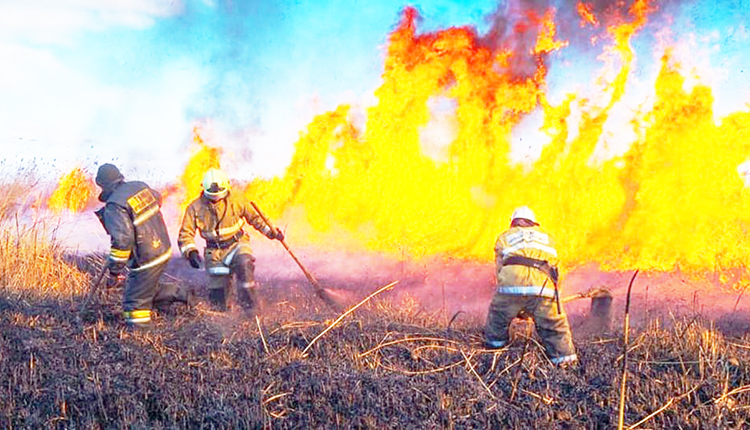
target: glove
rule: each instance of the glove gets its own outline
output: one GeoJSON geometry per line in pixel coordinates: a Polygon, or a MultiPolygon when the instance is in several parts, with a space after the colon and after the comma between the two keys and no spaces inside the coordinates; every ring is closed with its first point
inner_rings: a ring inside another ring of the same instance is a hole
{"type": "Polygon", "coordinates": [[[117,277],[123,275],[125,271],[125,263],[115,261],[110,259],[109,258],[106,265],[110,275],[113,277],[117,277]]]}
{"type": "Polygon", "coordinates": [[[193,249],[188,252],[187,258],[191,266],[196,269],[200,269],[202,260],[197,250],[193,249]]]}
{"type": "Polygon", "coordinates": [[[120,262],[116,262],[112,260],[108,260],[107,265],[107,270],[109,271],[109,275],[107,279],[107,287],[112,288],[116,287],[122,283],[125,279],[125,264],[120,262]]]}
{"type": "Polygon", "coordinates": [[[126,277],[124,273],[119,273],[121,274],[115,275],[112,274],[108,277],[107,282],[107,288],[115,288],[117,287],[125,281],[126,277]]]}
{"type": "Polygon", "coordinates": [[[274,239],[279,241],[283,241],[285,237],[283,233],[279,228],[275,228],[271,235],[270,239],[274,239]]]}

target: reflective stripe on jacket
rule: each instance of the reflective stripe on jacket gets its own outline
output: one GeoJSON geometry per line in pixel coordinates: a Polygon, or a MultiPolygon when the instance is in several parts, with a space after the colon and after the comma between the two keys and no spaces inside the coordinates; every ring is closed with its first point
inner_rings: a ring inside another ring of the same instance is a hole
{"type": "Polygon", "coordinates": [[[242,227],[247,223],[268,237],[273,232],[255,212],[241,194],[235,194],[230,192],[227,197],[216,202],[212,202],[202,195],[191,203],[185,211],[178,237],[178,245],[182,254],[186,256],[189,251],[197,248],[194,239],[197,230],[202,238],[209,242],[221,242],[229,240],[242,231],[242,227]]]}
{"type": "Polygon", "coordinates": [[[518,227],[511,228],[498,236],[495,246],[496,273],[498,292],[504,294],[533,295],[541,295],[547,297],[554,297],[554,284],[544,272],[535,268],[521,265],[503,265],[503,260],[512,255],[548,261],[550,265],[557,266],[558,258],[553,239],[537,226],[529,227],[518,227]]]}
{"type": "Polygon", "coordinates": [[[171,248],[169,236],[160,210],[161,200],[161,195],[144,183],[139,181],[121,183],[108,197],[101,215],[105,229],[111,238],[111,247],[109,257],[113,261],[121,263],[127,263],[131,270],[138,271],[166,262],[171,256],[171,248]]]}

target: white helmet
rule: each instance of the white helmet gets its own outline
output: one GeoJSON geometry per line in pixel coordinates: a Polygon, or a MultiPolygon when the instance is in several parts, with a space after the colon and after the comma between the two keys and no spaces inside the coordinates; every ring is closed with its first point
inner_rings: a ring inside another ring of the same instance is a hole
{"type": "Polygon", "coordinates": [[[526,219],[535,223],[537,222],[534,212],[527,206],[520,206],[515,209],[511,217],[511,221],[521,218],[522,219],[526,219]]]}
{"type": "Polygon", "coordinates": [[[220,200],[226,197],[228,193],[229,183],[227,176],[221,170],[214,168],[210,168],[204,175],[202,183],[203,191],[204,194],[209,200],[216,201],[220,200]]]}

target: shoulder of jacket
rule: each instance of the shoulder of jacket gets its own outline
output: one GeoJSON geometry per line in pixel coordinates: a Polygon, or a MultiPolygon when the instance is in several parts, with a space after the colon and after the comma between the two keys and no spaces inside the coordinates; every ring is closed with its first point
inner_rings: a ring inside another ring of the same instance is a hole
{"type": "Polygon", "coordinates": [[[186,209],[186,211],[190,212],[191,211],[199,211],[206,206],[206,204],[203,200],[201,195],[193,200],[189,203],[186,209]]]}
{"type": "Polygon", "coordinates": [[[233,202],[239,203],[243,203],[247,201],[246,200],[245,195],[240,192],[238,192],[233,190],[228,193],[227,200],[233,202]]]}
{"type": "Polygon", "coordinates": [[[124,203],[123,203],[109,199],[101,210],[101,214],[104,215],[116,211],[123,212],[127,212],[127,209],[124,203]]]}
{"type": "Polygon", "coordinates": [[[129,182],[124,182],[112,192],[110,199],[121,198],[127,198],[143,189],[148,187],[145,183],[138,181],[127,181],[129,182]]]}
{"type": "Polygon", "coordinates": [[[242,193],[234,192],[230,192],[226,199],[227,204],[235,207],[241,209],[247,206],[248,202],[242,193]]]}
{"type": "Polygon", "coordinates": [[[113,191],[107,200],[106,205],[112,204],[123,207],[127,204],[126,202],[128,198],[132,195],[131,188],[128,183],[124,183],[113,191]]]}
{"type": "Polygon", "coordinates": [[[531,228],[535,229],[534,230],[545,235],[549,238],[552,238],[552,235],[546,230],[538,226],[535,226],[531,228]]]}

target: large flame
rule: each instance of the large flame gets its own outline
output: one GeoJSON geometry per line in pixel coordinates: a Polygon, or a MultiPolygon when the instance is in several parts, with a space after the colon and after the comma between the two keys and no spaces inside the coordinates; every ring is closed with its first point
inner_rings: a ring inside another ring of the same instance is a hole
{"type": "Polygon", "coordinates": [[[80,167],[75,167],[59,179],[57,186],[47,201],[48,207],[57,214],[66,209],[75,213],[83,210],[90,206],[93,202],[93,198],[96,191],[95,185],[91,177],[85,170],[80,167]]]}
{"type": "MultiPolygon", "coordinates": [[[[178,198],[180,202],[180,212],[184,211],[188,204],[202,192],[201,184],[204,173],[211,168],[220,168],[220,157],[223,149],[206,144],[203,138],[199,127],[193,127],[193,138],[189,148],[191,155],[181,176],[176,184],[169,184],[161,190],[165,198],[174,197],[178,198]]],[[[48,198],[47,204],[50,209],[57,213],[65,209],[77,214],[94,205],[93,198],[96,192],[96,186],[90,175],[82,168],[76,167],[61,177],[56,188],[48,198]]]]}
{"type": "Polygon", "coordinates": [[[596,26],[598,25],[598,21],[595,15],[591,12],[592,6],[589,4],[581,2],[577,4],[577,11],[581,19],[580,26],[584,27],[587,25],[596,26]]]}
{"type": "Polygon", "coordinates": [[[180,179],[180,191],[185,195],[180,208],[182,213],[192,200],[199,196],[202,191],[202,178],[205,172],[211,168],[220,168],[220,157],[222,152],[220,148],[207,145],[202,138],[198,127],[194,127],[192,144],[190,150],[192,154],[180,179]]]}
{"type": "MultiPolygon", "coordinates": [[[[508,67],[511,56],[530,55],[542,60],[547,53],[564,48],[568,42],[555,40],[554,11],[549,11],[538,21],[536,47],[529,53],[487,48],[469,28],[453,28],[429,34],[416,34],[416,12],[408,8],[398,28],[390,36],[382,86],[377,91],[378,103],[368,110],[365,128],[356,128],[347,105],[315,118],[297,144],[293,160],[282,178],[251,183],[246,191],[250,198],[259,198],[275,216],[300,207],[315,232],[307,237],[318,244],[341,245],[326,232],[344,230],[366,249],[416,256],[439,254],[490,261],[496,235],[508,226],[508,216],[516,205],[527,204],[535,210],[544,227],[557,237],[564,266],[570,268],[593,262],[606,269],[631,269],[680,270],[693,273],[743,268],[750,248],[743,235],[750,226],[750,197],[736,169],[747,157],[750,113],[734,113],[717,126],[713,121],[711,89],[701,84],[686,92],[678,66],[665,56],[655,85],[656,101],[650,111],[639,113],[634,124],[638,136],[624,155],[596,161],[593,153],[605,139],[603,129],[613,107],[622,99],[635,57],[629,40],[643,27],[652,8],[647,1],[637,0],[631,7],[626,18],[606,26],[608,65],[614,72],[602,88],[603,104],[571,95],[554,107],[546,98],[544,61],[535,61],[538,71],[529,77],[519,77],[508,67]],[[511,132],[524,116],[538,109],[544,112],[543,132],[551,139],[531,166],[511,162],[511,132]],[[433,154],[430,130],[437,126],[450,141],[433,154]],[[582,112],[578,131],[568,124],[574,107],[582,112]]],[[[577,9],[584,21],[595,26],[600,22],[585,4],[577,9]]]]}
{"type": "MultiPolygon", "coordinates": [[[[296,145],[293,159],[282,177],[250,182],[244,192],[274,218],[286,216],[290,223],[305,214],[305,240],[320,247],[365,249],[411,257],[442,255],[491,262],[496,234],[507,228],[513,207],[524,204],[533,208],[543,226],[557,238],[563,267],[569,269],[593,262],[608,270],[678,270],[694,274],[714,272],[746,275],[745,266],[750,247],[744,233],[750,228],[750,195],[737,169],[746,162],[750,143],[750,112],[738,112],[714,123],[712,89],[700,84],[687,91],[680,67],[666,50],[654,86],[654,103],[641,109],[628,124],[616,124],[634,131],[631,145],[614,156],[600,156],[610,143],[609,125],[618,119],[613,113],[626,93],[636,57],[630,41],[645,25],[654,8],[647,0],[636,0],[625,15],[597,16],[591,4],[578,4],[579,27],[595,33],[592,42],[608,41],[600,58],[605,63],[599,80],[590,87],[600,91],[594,98],[571,93],[556,105],[547,98],[547,57],[567,47],[569,41],[557,39],[554,10],[522,15],[522,23],[511,28],[525,38],[532,33],[531,43],[516,43],[499,31],[500,43],[489,43],[469,28],[452,28],[422,35],[416,31],[417,11],[407,8],[398,27],[390,34],[381,85],[376,91],[378,103],[368,109],[364,126],[359,125],[351,107],[345,105],[314,118],[296,145]],[[543,116],[541,154],[518,163],[516,142],[511,139],[531,113],[543,116]]],[[[220,149],[206,145],[195,128],[193,155],[178,185],[184,195],[183,207],[200,193],[200,178],[209,167],[219,167],[220,149]]]]}

